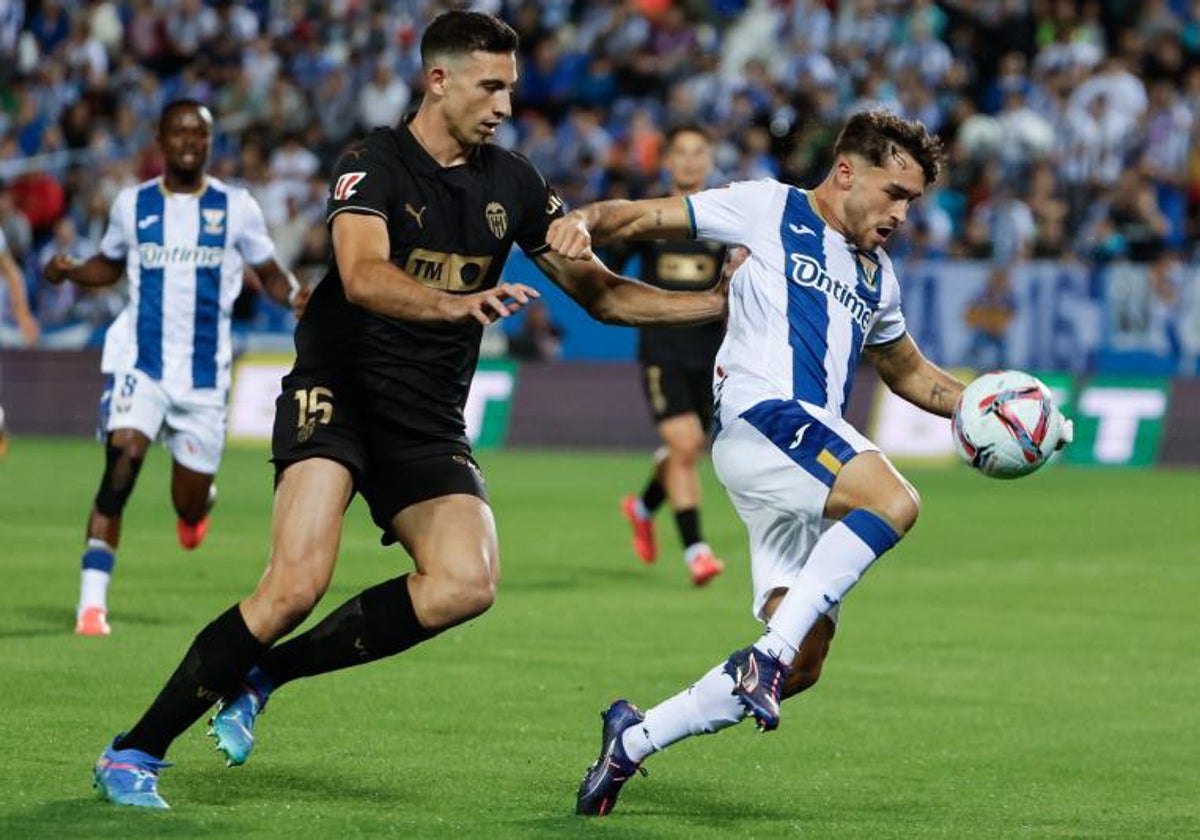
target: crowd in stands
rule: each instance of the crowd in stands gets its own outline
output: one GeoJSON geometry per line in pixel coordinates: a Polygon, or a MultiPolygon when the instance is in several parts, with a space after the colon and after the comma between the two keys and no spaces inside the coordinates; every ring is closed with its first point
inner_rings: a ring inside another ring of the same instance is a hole
{"type": "MultiPolygon", "coordinates": [[[[657,193],[663,186],[658,162],[665,131],[675,123],[700,123],[716,138],[718,181],[774,177],[801,185],[814,185],[829,163],[831,142],[846,115],[879,105],[922,120],[941,136],[952,159],[946,178],[912,214],[904,236],[889,249],[900,256],[981,258],[1005,265],[1030,258],[1149,261],[1192,258],[1187,249],[1200,228],[1200,36],[1200,4],[1183,0],[914,0],[755,0],[551,0],[539,2],[492,1],[468,5],[504,16],[521,34],[521,72],[515,113],[497,141],[530,157],[570,204],[657,193]]],[[[119,306],[119,292],[50,287],[37,280],[39,265],[59,250],[84,258],[96,249],[116,190],[162,171],[152,134],[163,103],[186,95],[210,104],[218,122],[212,173],[248,187],[261,203],[283,262],[314,281],[323,270],[328,248],[324,220],[327,174],[344,144],[373,126],[398,122],[420,96],[419,36],[425,22],[449,4],[399,0],[0,0],[0,231],[24,272],[45,344],[60,331],[101,326],[119,306]]],[[[260,328],[283,324],[288,315],[256,301],[251,291],[239,304],[239,317],[260,328]]]]}

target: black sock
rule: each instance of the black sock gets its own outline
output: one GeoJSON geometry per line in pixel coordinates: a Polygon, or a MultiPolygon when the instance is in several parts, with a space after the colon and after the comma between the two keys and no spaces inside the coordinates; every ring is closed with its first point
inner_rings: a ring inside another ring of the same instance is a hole
{"type": "Polygon", "coordinates": [[[140,720],[116,745],[116,749],[137,749],[161,759],[172,742],[207,711],[214,703],[237,687],[245,674],[268,647],[251,634],[236,604],[213,621],[197,635],[177,669],[140,720]]]}
{"type": "Polygon", "coordinates": [[[665,490],[661,482],[655,478],[651,478],[643,491],[641,498],[642,503],[647,511],[652,514],[660,507],[665,498],[665,490]]]}
{"type": "Polygon", "coordinates": [[[415,613],[407,583],[407,574],[363,591],[340,606],[312,629],[271,649],[259,662],[259,667],[276,687],[295,679],[341,669],[393,655],[432,637],[437,633],[421,626],[415,613]]]}
{"type": "Polygon", "coordinates": [[[700,527],[699,508],[691,508],[674,512],[681,540],[685,548],[702,541],[700,527]]]}

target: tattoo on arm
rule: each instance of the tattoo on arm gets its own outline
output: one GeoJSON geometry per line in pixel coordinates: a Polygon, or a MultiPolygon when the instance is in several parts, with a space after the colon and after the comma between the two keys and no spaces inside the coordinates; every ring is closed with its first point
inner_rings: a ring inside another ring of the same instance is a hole
{"type": "Polygon", "coordinates": [[[935,382],[931,388],[930,397],[932,405],[941,407],[949,395],[949,391],[944,385],[935,382]]]}

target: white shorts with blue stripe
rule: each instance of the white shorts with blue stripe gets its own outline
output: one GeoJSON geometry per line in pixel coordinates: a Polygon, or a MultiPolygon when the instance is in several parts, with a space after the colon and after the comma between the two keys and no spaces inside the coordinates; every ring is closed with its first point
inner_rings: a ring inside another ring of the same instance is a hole
{"type": "MultiPolygon", "coordinates": [[[[762,621],[762,608],[773,589],[789,586],[805,563],[815,543],[832,523],[824,518],[825,505],[838,472],[854,455],[879,449],[842,418],[821,407],[797,400],[767,400],[752,407],[722,428],[712,447],[713,466],[749,532],[753,591],[752,613],[762,621]]],[[[836,606],[829,616],[836,621],[836,606]]]]}
{"type": "Polygon", "coordinates": [[[135,429],[153,440],[161,434],[164,446],[170,451],[174,460],[187,469],[215,476],[222,458],[226,432],[227,410],[224,389],[197,389],[156,380],[134,367],[116,372],[110,376],[101,400],[99,430],[102,434],[122,429],[135,429]]]}

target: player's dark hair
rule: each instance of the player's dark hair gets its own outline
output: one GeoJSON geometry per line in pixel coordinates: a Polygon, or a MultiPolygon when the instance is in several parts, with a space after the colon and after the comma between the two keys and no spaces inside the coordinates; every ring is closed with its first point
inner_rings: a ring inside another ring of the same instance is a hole
{"type": "Polygon", "coordinates": [[[712,145],[713,140],[710,132],[704,127],[698,124],[690,123],[685,123],[672,126],[666,133],[665,141],[666,147],[672,145],[677,137],[683,134],[694,134],[700,136],[708,145],[712,145]]]}
{"type": "Polygon", "coordinates": [[[463,55],[478,51],[490,53],[512,53],[517,51],[519,44],[519,36],[510,26],[498,18],[481,12],[456,10],[442,13],[427,27],[421,40],[420,51],[423,64],[427,67],[438,57],[453,55],[463,55]]]}
{"type": "Polygon", "coordinates": [[[834,155],[853,153],[860,155],[876,166],[882,166],[888,157],[896,154],[898,148],[909,153],[922,168],[927,185],[937,180],[945,163],[945,156],[940,139],[935,135],[930,134],[924,124],[917,120],[909,120],[884,110],[868,110],[856,114],[849,118],[839,135],[834,147],[834,155]]]}
{"type": "Polygon", "coordinates": [[[212,111],[205,103],[193,98],[181,98],[167,102],[163,107],[160,113],[159,124],[161,127],[168,118],[170,114],[179,109],[186,108],[192,108],[212,111]]]}

